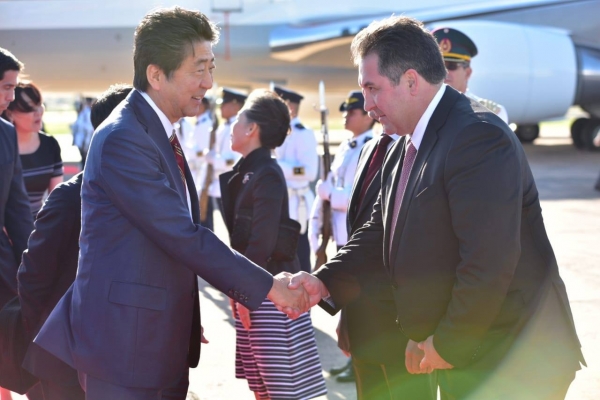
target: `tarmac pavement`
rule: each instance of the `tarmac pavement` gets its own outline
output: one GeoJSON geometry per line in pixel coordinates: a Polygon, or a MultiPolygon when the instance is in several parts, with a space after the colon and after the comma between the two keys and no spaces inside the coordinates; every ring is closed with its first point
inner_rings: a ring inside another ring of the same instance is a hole
{"type": "MultiPolygon", "coordinates": [[[[567,400],[594,400],[600,398],[600,297],[600,193],[593,188],[600,171],[600,154],[577,150],[571,145],[564,125],[553,126],[542,126],[542,136],[536,140],[536,145],[524,145],[540,194],[546,227],[557,258],[561,273],[568,291],[576,325],[588,366],[578,372],[567,396],[567,400]]],[[[214,399],[254,399],[245,381],[234,379],[235,332],[229,306],[228,298],[202,281],[200,287],[203,326],[209,344],[203,345],[199,367],[190,371],[190,390],[203,400],[214,399]]],[[[336,346],[335,329],[338,317],[332,317],[317,307],[311,313],[320,354],[329,393],[319,399],[356,399],[354,384],[339,384],[327,372],[331,367],[342,365],[346,360],[336,346]]],[[[63,146],[63,158],[73,167],[78,159],[77,150],[70,145],[70,135],[58,139],[63,146]]],[[[215,217],[217,234],[226,240],[227,235],[219,213],[215,217]]],[[[329,246],[330,254],[335,253],[335,247],[329,246]]],[[[13,399],[26,399],[15,395],[13,399]]]]}

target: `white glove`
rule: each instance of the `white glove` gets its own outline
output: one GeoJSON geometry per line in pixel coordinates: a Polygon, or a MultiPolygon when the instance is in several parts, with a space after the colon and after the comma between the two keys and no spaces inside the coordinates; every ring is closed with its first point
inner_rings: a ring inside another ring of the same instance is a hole
{"type": "Polygon", "coordinates": [[[330,199],[331,194],[332,190],[332,186],[329,180],[330,179],[324,180],[326,181],[318,180],[318,181],[316,185],[316,191],[319,197],[323,200],[329,201],[330,199]]]}

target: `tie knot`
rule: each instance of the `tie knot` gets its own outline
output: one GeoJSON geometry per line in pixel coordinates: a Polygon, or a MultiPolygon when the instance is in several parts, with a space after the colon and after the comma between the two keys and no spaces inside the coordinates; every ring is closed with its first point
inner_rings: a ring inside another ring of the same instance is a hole
{"type": "Polygon", "coordinates": [[[392,138],[390,135],[383,133],[381,136],[379,143],[379,146],[383,146],[387,147],[393,139],[392,138]]]}
{"type": "Polygon", "coordinates": [[[407,140],[407,153],[414,154],[418,151],[417,150],[412,141],[409,137],[407,140]]]}

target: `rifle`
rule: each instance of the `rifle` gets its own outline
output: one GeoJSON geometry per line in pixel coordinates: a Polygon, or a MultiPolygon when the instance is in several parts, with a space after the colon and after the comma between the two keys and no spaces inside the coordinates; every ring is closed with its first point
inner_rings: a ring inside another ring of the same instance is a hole
{"type": "MultiPolygon", "coordinates": [[[[327,262],[326,248],[328,243],[332,236],[331,215],[331,207],[330,202],[326,200],[322,200],[321,212],[322,216],[321,241],[318,249],[316,253],[316,259],[315,270],[325,263],[327,262]]],[[[331,165],[331,157],[329,149],[329,141],[327,119],[328,110],[325,104],[325,90],[323,80],[319,84],[320,104],[321,126],[321,130],[323,137],[323,180],[326,180],[330,171],[331,165]]]]}
{"type": "MultiPolygon", "coordinates": [[[[204,181],[199,195],[200,213],[200,222],[206,222],[208,207],[209,196],[208,192],[213,179],[214,169],[212,165],[207,163],[206,168],[206,173],[204,181]]],[[[216,132],[219,125],[218,119],[213,116],[213,128],[211,131],[209,141],[209,150],[211,150],[215,147],[216,139],[216,132]]]]}

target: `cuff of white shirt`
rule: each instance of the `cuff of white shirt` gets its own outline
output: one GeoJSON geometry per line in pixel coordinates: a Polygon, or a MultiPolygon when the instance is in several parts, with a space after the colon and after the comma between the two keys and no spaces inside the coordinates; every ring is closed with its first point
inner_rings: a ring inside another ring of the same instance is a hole
{"type": "Polygon", "coordinates": [[[335,303],[333,300],[331,295],[328,295],[324,297],[321,299],[333,308],[335,309],[336,308],[335,303]]]}

